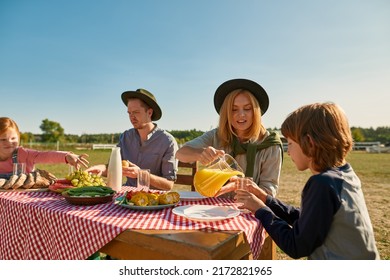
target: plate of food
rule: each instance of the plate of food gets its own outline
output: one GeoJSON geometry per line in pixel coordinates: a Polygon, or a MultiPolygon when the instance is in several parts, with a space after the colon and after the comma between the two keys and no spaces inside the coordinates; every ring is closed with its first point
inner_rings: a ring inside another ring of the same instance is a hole
{"type": "Polygon", "coordinates": [[[207,198],[206,197],[202,195],[195,191],[179,191],[180,199],[182,201],[192,201],[201,200],[205,198],[207,198]]]}
{"type": "Polygon", "coordinates": [[[124,195],[119,197],[115,199],[114,204],[130,209],[135,210],[158,210],[173,207],[177,205],[180,201],[180,195],[176,192],[169,192],[159,193],[155,192],[135,191],[131,191],[129,192],[125,192],[124,195]]]}
{"type": "Polygon", "coordinates": [[[144,210],[142,211],[160,210],[166,208],[168,208],[176,206],[179,203],[170,204],[158,205],[140,206],[128,204],[119,204],[115,202],[113,203],[117,204],[122,207],[134,210],[144,210]]]}
{"type": "Polygon", "coordinates": [[[172,212],[177,215],[188,219],[193,221],[202,222],[211,222],[220,221],[236,217],[240,215],[240,211],[236,209],[229,207],[224,206],[204,205],[187,205],[185,206],[181,206],[174,208],[172,212]]]}
{"type": "Polygon", "coordinates": [[[96,186],[92,187],[81,187],[73,188],[63,191],[62,195],[68,203],[76,205],[93,205],[105,203],[112,201],[115,194],[115,191],[108,187],[102,186],[96,186]]]}

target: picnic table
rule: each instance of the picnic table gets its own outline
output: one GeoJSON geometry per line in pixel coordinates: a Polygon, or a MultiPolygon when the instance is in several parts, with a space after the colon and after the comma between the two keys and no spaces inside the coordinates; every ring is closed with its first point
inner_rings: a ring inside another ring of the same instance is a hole
{"type": "MultiPolygon", "coordinates": [[[[134,210],[121,207],[111,202],[88,206],[69,204],[61,194],[50,192],[0,192],[0,260],[81,260],[86,259],[95,252],[100,251],[120,259],[258,259],[265,239],[265,232],[260,222],[251,213],[242,213],[238,216],[230,219],[220,221],[203,223],[194,221],[175,215],[172,211],[173,207],[158,210],[144,211],[134,210]]],[[[205,205],[216,205],[236,207],[233,200],[222,198],[206,198],[198,201],[181,201],[180,205],[200,204],[205,205]]],[[[133,189],[132,187],[123,187],[118,196],[133,189]]]]}

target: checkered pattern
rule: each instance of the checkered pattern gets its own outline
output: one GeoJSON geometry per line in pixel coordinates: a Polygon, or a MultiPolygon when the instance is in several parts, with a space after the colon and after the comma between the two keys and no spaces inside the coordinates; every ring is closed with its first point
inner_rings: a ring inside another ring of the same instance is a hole
{"type": "MultiPolygon", "coordinates": [[[[17,260],[52,259],[56,260],[63,259],[85,259],[127,229],[193,230],[244,230],[255,259],[259,255],[264,239],[264,231],[260,222],[250,214],[242,214],[237,217],[222,221],[206,223],[200,223],[191,221],[173,214],[171,208],[149,211],[143,211],[133,210],[110,203],[101,204],[90,206],[79,206],[68,204],[61,195],[50,192],[0,192],[0,259],[10,259],[17,260]]],[[[231,200],[219,198],[208,198],[197,201],[183,201],[180,205],[198,204],[213,205],[220,205],[236,207],[231,200]]],[[[133,189],[129,187],[123,187],[121,195],[124,191],[133,189]]]]}

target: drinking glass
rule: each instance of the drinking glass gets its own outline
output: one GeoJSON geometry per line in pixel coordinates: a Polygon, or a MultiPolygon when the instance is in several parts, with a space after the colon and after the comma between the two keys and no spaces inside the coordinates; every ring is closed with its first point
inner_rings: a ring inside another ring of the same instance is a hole
{"type": "Polygon", "coordinates": [[[72,174],[75,170],[74,171],[74,166],[69,164],[68,163],[69,169],[68,174],[72,174]]]}
{"type": "Polygon", "coordinates": [[[253,182],[253,178],[251,177],[238,177],[236,183],[237,181],[237,189],[246,190],[248,191],[249,188],[246,186],[251,183],[252,180],[253,182]]]}
{"type": "Polygon", "coordinates": [[[25,173],[25,163],[14,163],[13,166],[13,175],[18,175],[18,176],[23,173],[25,173]]]}
{"type": "Polygon", "coordinates": [[[137,184],[137,189],[141,189],[147,192],[149,191],[150,183],[150,169],[141,169],[138,171],[137,184]]]}
{"type": "MultiPolygon", "coordinates": [[[[238,177],[236,182],[237,186],[237,189],[244,190],[248,191],[249,189],[247,185],[252,183],[250,182],[254,180],[253,179],[252,177],[238,177]]],[[[251,212],[247,209],[241,209],[239,210],[243,213],[249,213],[251,212]]],[[[241,206],[244,204],[240,203],[238,203],[236,204],[241,206]]]]}

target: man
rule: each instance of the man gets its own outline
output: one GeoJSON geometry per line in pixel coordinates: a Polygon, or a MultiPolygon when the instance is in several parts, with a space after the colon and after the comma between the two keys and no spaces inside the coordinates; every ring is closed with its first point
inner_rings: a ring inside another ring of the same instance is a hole
{"type": "MultiPolygon", "coordinates": [[[[133,128],[125,131],[121,136],[117,146],[121,148],[121,152],[122,160],[127,160],[130,166],[122,168],[123,175],[127,177],[126,185],[132,186],[136,186],[138,173],[140,169],[150,169],[150,184],[151,188],[167,191],[171,190],[176,179],[177,167],[175,156],[178,146],[174,137],[170,134],[157,126],[158,125],[152,122],[161,119],[162,114],[161,110],[153,94],[144,89],[138,89],[135,91],[129,91],[123,92],[121,96],[122,100],[127,107],[129,118],[133,128]]],[[[107,176],[107,165],[98,165],[89,168],[87,171],[102,174],[100,175],[107,176]]]]}

